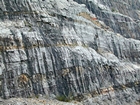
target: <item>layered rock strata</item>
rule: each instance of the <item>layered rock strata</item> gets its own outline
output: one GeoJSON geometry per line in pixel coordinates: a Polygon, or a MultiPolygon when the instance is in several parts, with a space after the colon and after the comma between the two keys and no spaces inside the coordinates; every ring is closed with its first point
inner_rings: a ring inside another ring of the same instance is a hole
{"type": "Polygon", "coordinates": [[[53,95],[58,96],[62,95],[75,97],[81,95],[90,93],[91,98],[87,99],[84,103],[90,103],[111,104],[113,103],[117,105],[126,104],[137,104],[140,99],[140,47],[139,35],[140,31],[140,22],[139,24],[140,16],[140,2],[137,0],[134,1],[130,0],[116,2],[116,0],[108,1],[110,0],[102,0],[98,1],[94,0],[42,0],[0,0],[0,60],[1,94],[3,98],[16,97],[29,97],[40,94],[51,96],[53,95]],[[129,11],[132,7],[133,11],[129,11]],[[116,8],[114,10],[110,7],[116,8]]]}

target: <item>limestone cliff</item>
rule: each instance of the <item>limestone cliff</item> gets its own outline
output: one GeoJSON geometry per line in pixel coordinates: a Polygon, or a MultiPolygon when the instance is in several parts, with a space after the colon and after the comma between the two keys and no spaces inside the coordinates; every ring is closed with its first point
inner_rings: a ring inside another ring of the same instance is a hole
{"type": "Polygon", "coordinates": [[[59,96],[63,95],[77,97],[87,95],[91,96],[84,101],[84,105],[92,105],[96,104],[105,105],[107,104],[112,105],[136,105],[140,100],[140,0],[65,0],[0,0],[0,69],[1,91],[1,96],[4,98],[19,97],[29,97],[40,94],[50,96],[54,95],[59,96]]]}

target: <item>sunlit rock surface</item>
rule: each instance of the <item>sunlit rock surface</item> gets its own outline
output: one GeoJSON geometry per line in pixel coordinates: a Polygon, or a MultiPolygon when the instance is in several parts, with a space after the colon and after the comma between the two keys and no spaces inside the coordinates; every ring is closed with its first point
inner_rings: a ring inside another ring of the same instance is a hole
{"type": "Polygon", "coordinates": [[[77,98],[80,96],[86,96],[83,99],[83,104],[90,105],[98,104],[103,105],[111,104],[116,105],[137,105],[140,101],[140,28],[140,0],[66,0],[0,0],[0,69],[1,91],[1,98],[22,97],[31,97],[40,94],[44,96],[61,96],[63,95],[77,98]]]}

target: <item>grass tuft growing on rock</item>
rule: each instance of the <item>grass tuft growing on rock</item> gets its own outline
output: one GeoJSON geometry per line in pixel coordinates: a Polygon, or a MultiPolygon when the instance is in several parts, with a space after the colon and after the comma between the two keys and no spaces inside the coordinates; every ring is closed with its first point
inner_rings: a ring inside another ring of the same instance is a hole
{"type": "Polygon", "coordinates": [[[63,95],[59,96],[57,96],[56,99],[60,101],[69,102],[72,100],[71,98],[63,95]]]}

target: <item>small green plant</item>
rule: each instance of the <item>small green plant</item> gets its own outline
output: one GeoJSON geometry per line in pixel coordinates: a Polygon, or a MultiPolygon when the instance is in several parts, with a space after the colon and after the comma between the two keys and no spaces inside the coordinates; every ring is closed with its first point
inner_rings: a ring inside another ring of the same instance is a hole
{"type": "Polygon", "coordinates": [[[33,98],[33,96],[27,96],[27,98],[33,98]]]}
{"type": "Polygon", "coordinates": [[[69,102],[71,101],[70,97],[69,97],[62,95],[61,96],[57,96],[56,99],[60,101],[69,102]]]}
{"type": "Polygon", "coordinates": [[[36,98],[40,98],[39,97],[38,93],[37,95],[35,95],[36,98]]]}
{"type": "Polygon", "coordinates": [[[114,12],[115,12],[115,9],[113,7],[111,11],[114,12]]]}

